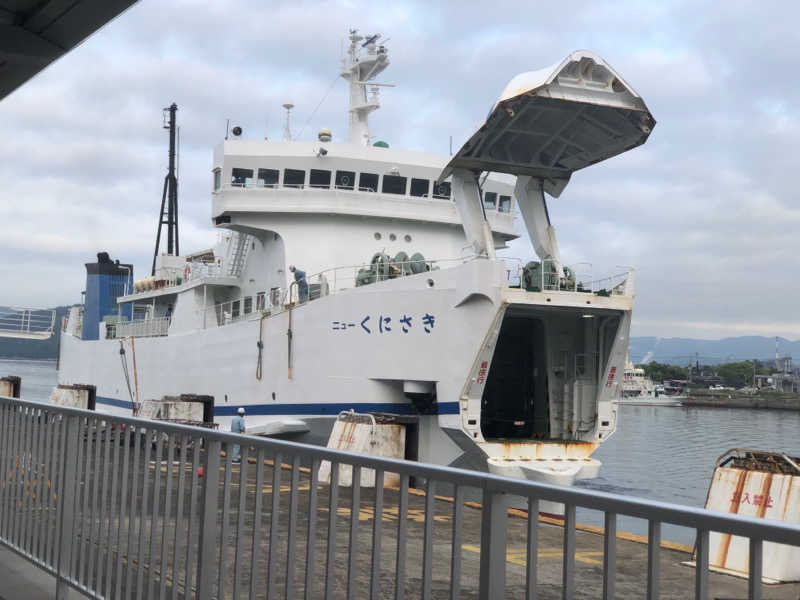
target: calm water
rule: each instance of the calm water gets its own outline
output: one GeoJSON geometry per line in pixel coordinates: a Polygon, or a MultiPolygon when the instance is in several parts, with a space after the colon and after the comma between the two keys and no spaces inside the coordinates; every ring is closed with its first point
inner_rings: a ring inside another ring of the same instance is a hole
{"type": "MultiPolygon", "coordinates": [[[[603,463],[599,478],[578,482],[581,487],[630,496],[647,498],[699,507],[704,506],[710,481],[717,458],[727,450],[735,447],[779,451],[795,456],[800,456],[800,413],[791,411],[673,407],[651,407],[622,405],[617,431],[612,438],[600,447],[593,456],[603,463]]],[[[664,524],[662,538],[690,544],[694,542],[694,532],[664,524]]],[[[618,529],[643,534],[647,531],[646,523],[637,519],[625,519],[619,517],[618,529]]],[[[602,517],[590,510],[578,513],[579,522],[602,525],[602,517]]]]}
{"type": "Polygon", "coordinates": [[[41,361],[19,360],[0,359],[0,378],[9,375],[22,377],[22,398],[35,401],[48,401],[52,390],[57,384],[56,361],[41,361]]]}
{"type": "MultiPolygon", "coordinates": [[[[716,459],[728,449],[738,447],[780,451],[800,457],[800,412],[785,411],[668,407],[650,407],[622,405],[617,433],[592,455],[603,463],[600,478],[578,482],[581,487],[630,496],[647,498],[699,507],[703,506],[716,459]]],[[[15,375],[22,377],[22,394],[25,399],[47,401],[57,379],[55,362],[0,360],[0,376],[15,375]]],[[[662,538],[692,544],[694,539],[694,532],[664,524],[662,538]]],[[[646,534],[647,526],[642,520],[620,517],[617,525],[620,530],[646,534]]],[[[584,523],[602,525],[602,516],[594,511],[580,510],[577,519],[584,523]]]]}

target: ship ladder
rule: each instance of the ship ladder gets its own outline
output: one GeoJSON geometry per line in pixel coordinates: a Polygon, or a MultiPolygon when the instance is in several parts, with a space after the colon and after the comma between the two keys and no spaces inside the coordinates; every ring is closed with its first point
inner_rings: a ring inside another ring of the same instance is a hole
{"type": "Polygon", "coordinates": [[[237,232],[234,248],[232,252],[228,275],[238,277],[241,273],[245,264],[249,246],[250,235],[239,232],[237,232]]]}

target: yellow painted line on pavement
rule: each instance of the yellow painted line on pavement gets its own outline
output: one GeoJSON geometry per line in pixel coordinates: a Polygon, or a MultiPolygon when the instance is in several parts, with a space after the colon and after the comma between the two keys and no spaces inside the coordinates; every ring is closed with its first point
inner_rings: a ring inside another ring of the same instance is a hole
{"type": "MultiPolygon", "coordinates": [[[[693,546],[662,539],[660,547],[664,549],[673,550],[691,554],[694,550],[693,546]]],[[[647,545],[648,537],[623,531],[617,531],[617,539],[647,545]]],[[[604,527],[576,523],[575,527],[577,531],[604,536],[604,527]]],[[[540,514],[538,520],[542,523],[563,527],[563,520],[540,514]]],[[[509,516],[520,518],[527,520],[529,512],[511,507],[508,511],[509,516]]],[[[413,488],[409,488],[409,495],[423,497],[427,496],[425,490],[413,488]]],[[[464,506],[478,510],[482,510],[482,504],[478,502],[466,501],[464,506]]],[[[453,503],[455,498],[436,494],[435,499],[444,502],[453,503]]],[[[449,517],[437,515],[433,519],[444,522],[449,521],[449,517]]],[[[281,463],[282,469],[290,471],[294,468],[291,464],[281,463]]],[[[281,485],[281,493],[291,492],[290,486],[281,485]]],[[[265,485],[262,493],[272,493],[271,485],[265,485]]],[[[384,486],[387,490],[400,491],[398,486],[384,486]]],[[[299,467],[300,473],[310,473],[310,469],[303,467],[299,467]]],[[[310,484],[306,483],[298,491],[308,491],[310,484]]],[[[253,464],[257,463],[256,458],[248,457],[248,463],[253,464]]],[[[273,466],[274,461],[265,459],[263,464],[273,466]]],[[[234,463],[232,467],[233,471],[240,470],[239,465],[234,463]]],[[[186,463],[185,468],[190,471],[193,465],[186,463]]],[[[248,483],[248,488],[255,488],[255,484],[248,483]]],[[[358,520],[368,520],[361,514],[358,520]]],[[[384,509],[384,520],[386,520],[386,512],[390,509],[384,509]]],[[[162,466],[160,471],[165,472],[167,467],[162,466]]],[[[238,486],[237,482],[232,481],[231,485],[238,486]]],[[[224,471],[225,467],[221,465],[219,470],[224,471]]],[[[348,511],[346,515],[350,514],[348,509],[338,509],[348,511]]],[[[225,456],[225,452],[221,452],[221,456],[225,456]]],[[[151,469],[156,468],[151,464],[151,469]]],[[[220,485],[225,484],[221,480],[220,485]]]]}
{"type": "MultiPolygon", "coordinates": [[[[575,560],[582,563],[596,565],[601,565],[603,561],[593,557],[603,557],[603,551],[575,551],[575,560]]],[[[506,556],[507,562],[521,566],[527,566],[527,549],[508,549],[506,556]]],[[[563,549],[558,547],[552,548],[539,548],[537,554],[537,559],[563,558],[563,549]]],[[[480,547],[476,545],[464,544],[461,549],[475,553],[480,554],[480,547]]]]}

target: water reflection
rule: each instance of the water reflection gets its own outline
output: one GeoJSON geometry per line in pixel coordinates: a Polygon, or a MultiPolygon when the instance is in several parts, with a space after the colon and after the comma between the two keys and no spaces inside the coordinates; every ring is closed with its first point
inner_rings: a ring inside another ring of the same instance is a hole
{"type": "MultiPolygon", "coordinates": [[[[601,476],[596,479],[577,482],[579,487],[700,507],[704,506],[708,487],[717,458],[731,448],[738,447],[784,452],[794,456],[800,455],[800,413],[789,411],[656,406],[624,406],[620,407],[620,417],[617,432],[592,455],[602,462],[601,476]]],[[[663,538],[689,544],[694,542],[694,532],[664,524],[663,538]]],[[[642,520],[620,518],[618,529],[646,535],[647,525],[642,520]]],[[[578,521],[602,526],[602,516],[592,511],[579,511],[578,521]]]]}

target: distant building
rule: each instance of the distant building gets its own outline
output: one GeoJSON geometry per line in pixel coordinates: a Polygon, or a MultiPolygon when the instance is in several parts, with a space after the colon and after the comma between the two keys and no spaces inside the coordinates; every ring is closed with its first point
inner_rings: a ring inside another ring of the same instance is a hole
{"type": "Polygon", "coordinates": [[[783,373],[778,373],[770,375],[755,375],[756,385],[757,389],[771,389],[781,392],[796,393],[800,393],[800,376],[791,372],[787,374],[783,373]]]}

